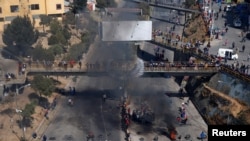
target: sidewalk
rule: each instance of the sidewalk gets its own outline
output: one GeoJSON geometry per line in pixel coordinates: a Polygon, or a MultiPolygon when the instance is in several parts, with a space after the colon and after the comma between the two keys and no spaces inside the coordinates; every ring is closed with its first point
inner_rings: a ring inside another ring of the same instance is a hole
{"type": "MultiPolygon", "coordinates": [[[[57,99],[57,103],[55,108],[54,110],[50,110],[48,115],[49,119],[48,119],[45,117],[43,118],[38,127],[36,127],[34,132],[37,134],[37,137],[38,138],[34,139],[31,134],[28,138],[28,141],[37,141],[41,140],[41,139],[43,136],[45,132],[51,123],[52,122],[53,122],[55,115],[59,113],[58,112],[61,107],[63,102],[66,101],[66,97],[59,94],[60,95],[57,99]]],[[[73,81],[71,76],[70,78],[67,78],[71,80],[66,84],[67,85],[63,88],[65,89],[69,89],[67,88],[73,84],[71,83],[76,83],[74,82],[73,81]]]]}
{"type": "Polygon", "coordinates": [[[45,116],[39,125],[34,132],[35,133],[37,134],[37,138],[35,140],[32,136],[31,134],[28,138],[28,141],[37,141],[41,140],[42,136],[43,138],[44,133],[50,124],[53,120],[54,117],[57,113],[59,108],[60,108],[62,100],[66,99],[64,97],[60,97],[59,99],[58,97],[57,105],[54,110],[51,111],[50,109],[48,117],[50,118],[48,120],[45,116]]]}

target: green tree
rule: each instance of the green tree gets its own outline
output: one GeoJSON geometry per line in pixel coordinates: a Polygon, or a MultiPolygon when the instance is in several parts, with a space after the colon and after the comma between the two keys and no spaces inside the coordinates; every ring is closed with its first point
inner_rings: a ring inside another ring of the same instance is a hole
{"type": "Polygon", "coordinates": [[[31,87],[38,93],[40,97],[43,95],[47,97],[50,96],[51,96],[51,95],[54,91],[55,90],[55,86],[53,80],[49,78],[45,77],[41,75],[35,75],[33,80],[31,82],[31,87]]]}
{"type": "Polygon", "coordinates": [[[64,60],[80,60],[84,52],[87,52],[87,50],[89,46],[85,46],[87,45],[83,43],[79,43],[81,44],[76,44],[72,46],[69,50],[69,54],[68,52],[67,56],[65,56],[64,60]]]}
{"type": "Polygon", "coordinates": [[[58,44],[52,46],[48,49],[50,53],[51,52],[55,55],[53,56],[60,55],[63,53],[63,46],[62,46],[58,44]]]}
{"type": "Polygon", "coordinates": [[[59,43],[59,42],[56,36],[55,35],[51,35],[48,39],[48,45],[54,45],[59,43]]]}
{"type": "Polygon", "coordinates": [[[71,34],[69,30],[70,30],[68,26],[69,25],[65,25],[63,29],[62,30],[64,36],[66,40],[69,40],[71,38],[71,34]]]}
{"type": "Polygon", "coordinates": [[[23,16],[25,17],[18,16],[10,23],[12,24],[8,24],[6,29],[4,31],[2,37],[4,43],[9,47],[17,47],[18,51],[17,49],[18,53],[20,51],[25,52],[31,45],[37,41],[39,34],[38,30],[35,30],[33,26],[29,17],[27,16],[23,16]]]}
{"type": "Polygon", "coordinates": [[[59,30],[62,30],[62,26],[59,22],[59,21],[55,19],[56,20],[52,20],[52,22],[50,24],[50,29],[51,33],[55,35],[59,30]]]}
{"type": "Polygon", "coordinates": [[[89,32],[85,32],[81,34],[81,41],[84,43],[88,43],[90,40],[90,33],[89,32]]]}
{"type": "Polygon", "coordinates": [[[86,6],[87,2],[87,0],[73,0],[73,1],[70,5],[70,11],[74,14],[76,14],[83,10],[86,6]]]}
{"type": "Polygon", "coordinates": [[[70,34],[69,29],[67,25],[63,26],[58,22],[60,21],[54,20],[53,20],[50,25],[50,29],[52,34],[49,38],[48,40],[48,44],[51,45],[58,44],[67,45],[69,38],[70,40],[71,34],[71,32],[70,34]]]}
{"type": "Polygon", "coordinates": [[[35,48],[32,53],[32,57],[33,55],[32,59],[36,61],[36,60],[41,61],[53,61],[55,60],[55,56],[54,56],[53,52],[48,49],[44,49],[42,46],[39,46],[35,47],[35,48]]]}
{"type": "Polygon", "coordinates": [[[47,15],[41,15],[39,16],[40,18],[40,23],[39,24],[43,26],[43,32],[45,32],[45,26],[48,26],[52,20],[52,17],[51,17],[47,15]]]}
{"type": "Polygon", "coordinates": [[[33,113],[34,115],[35,110],[35,106],[38,104],[36,102],[32,102],[30,103],[25,105],[25,107],[22,111],[22,113],[21,113],[23,117],[30,118],[33,113]]]}
{"type": "Polygon", "coordinates": [[[61,30],[57,31],[57,33],[55,35],[56,39],[57,37],[58,43],[58,44],[65,45],[67,44],[67,40],[64,35],[62,30],[61,30]]]}
{"type": "Polygon", "coordinates": [[[76,24],[76,21],[74,13],[70,12],[67,12],[64,17],[62,21],[64,25],[65,24],[74,25],[76,24]]]}

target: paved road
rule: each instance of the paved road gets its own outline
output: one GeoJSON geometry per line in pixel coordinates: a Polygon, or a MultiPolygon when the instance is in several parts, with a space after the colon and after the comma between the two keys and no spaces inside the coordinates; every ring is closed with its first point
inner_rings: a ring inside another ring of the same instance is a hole
{"type": "MultiPolygon", "coordinates": [[[[107,100],[104,104],[102,101],[103,90],[97,86],[101,86],[110,83],[105,83],[108,81],[113,81],[106,78],[96,78],[83,77],[78,83],[74,85],[77,91],[77,96],[73,97],[74,105],[70,107],[67,102],[67,98],[63,98],[61,105],[58,110],[58,112],[54,118],[53,118],[52,122],[45,133],[49,137],[56,137],[56,140],[63,141],[74,141],[87,140],[87,136],[91,131],[95,135],[95,139],[104,141],[106,139],[112,140],[116,141],[119,140],[122,133],[119,126],[120,121],[119,116],[119,109],[117,108],[119,97],[111,100],[107,100]]],[[[102,87],[109,89],[107,85],[102,87]]]]}
{"type": "MultiPolygon", "coordinates": [[[[77,83],[70,85],[76,87],[77,92],[77,96],[73,98],[75,103],[73,107],[68,106],[66,97],[63,101],[58,113],[53,119],[49,127],[45,133],[48,137],[56,137],[56,140],[65,140],[66,137],[72,136],[72,140],[78,141],[86,139],[88,132],[92,131],[96,137],[100,136],[104,137],[109,134],[108,139],[113,140],[111,141],[123,140],[124,136],[123,132],[120,129],[120,111],[117,107],[121,96],[123,96],[119,89],[123,85],[121,80],[108,77],[97,78],[93,77],[82,77],[77,83]],[[107,93],[108,100],[104,103],[102,103],[102,97],[103,93],[107,93]],[[104,109],[102,113],[101,107],[104,109]]],[[[191,102],[186,107],[189,119],[187,125],[179,125],[176,120],[178,113],[178,109],[181,105],[182,102],[186,102],[187,99],[183,100],[176,97],[169,97],[165,95],[166,91],[178,92],[179,86],[172,78],[160,78],[156,79],[148,78],[130,78],[126,88],[130,101],[129,107],[131,107],[131,111],[137,107],[143,102],[147,103],[154,112],[156,116],[156,120],[152,126],[148,125],[139,125],[132,122],[129,129],[131,132],[131,137],[134,141],[140,138],[149,139],[158,136],[160,141],[170,141],[167,136],[159,132],[162,130],[166,131],[169,126],[174,126],[180,135],[184,136],[189,135],[191,136],[190,140],[196,140],[196,138],[202,130],[207,131],[207,126],[191,102]],[[150,134],[147,129],[151,129],[150,134]]]]}
{"type": "MultiPolygon", "coordinates": [[[[232,17],[231,19],[232,13],[228,12],[226,13],[222,11],[219,15],[219,16],[218,20],[215,20],[214,23],[214,27],[218,27],[220,29],[225,29],[224,24],[227,19],[228,23],[228,31],[224,36],[220,36],[220,38],[218,39],[213,39],[211,43],[211,48],[209,49],[209,53],[215,55],[217,55],[218,49],[221,48],[232,48],[232,43],[235,42],[235,46],[234,50],[235,52],[237,47],[238,49],[238,54],[239,58],[238,61],[247,65],[250,65],[250,62],[247,61],[248,54],[250,53],[250,40],[247,40],[246,38],[246,42],[241,42],[242,38],[240,37],[242,29],[234,27],[232,25],[232,17]],[[246,48],[244,52],[242,52],[242,47],[244,44],[246,48]],[[226,46],[224,45],[226,40],[227,40],[227,44],[226,46]],[[221,16],[223,15],[222,14],[226,15],[226,18],[221,16]]],[[[216,11],[219,11],[219,7],[217,4],[213,4],[212,9],[216,11]]],[[[228,61],[228,64],[231,64],[235,61],[231,60],[233,61],[228,61]]],[[[225,5],[227,4],[222,4],[222,9],[225,5]]],[[[206,44],[207,43],[203,44],[206,45],[206,44]]]]}
{"type": "MultiPolygon", "coordinates": [[[[77,95],[74,101],[75,103],[73,107],[69,107],[66,103],[67,103],[65,98],[60,109],[58,109],[58,115],[55,117],[45,133],[49,137],[56,137],[57,140],[66,140],[65,138],[71,135],[73,140],[79,141],[80,140],[86,140],[86,137],[89,131],[93,132],[96,138],[100,135],[104,136],[103,141],[106,137],[110,140],[115,141],[119,141],[124,140],[124,134],[121,130],[120,125],[120,110],[116,108],[119,103],[120,98],[125,95],[119,88],[126,88],[129,97],[131,101],[130,106],[132,111],[138,104],[138,100],[142,102],[147,102],[150,107],[152,108],[156,115],[156,120],[153,126],[142,126],[132,122],[130,128],[132,140],[137,140],[140,138],[149,139],[153,139],[156,135],[159,136],[159,141],[167,141],[170,139],[165,135],[159,132],[159,130],[164,130],[170,125],[176,127],[179,135],[190,135],[192,140],[196,140],[196,138],[202,130],[207,130],[207,126],[191,102],[187,107],[188,114],[190,118],[187,125],[181,126],[176,122],[176,118],[178,115],[178,109],[182,102],[184,102],[188,99],[183,100],[175,97],[171,98],[167,97],[164,92],[169,91],[176,92],[179,90],[179,86],[173,78],[129,78],[112,75],[105,77],[78,77],[78,82],[69,86],[75,86],[77,91],[77,95]],[[101,101],[103,93],[107,94],[108,99],[104,105],[101,101]],[[103,108],[103,112],[101,112],[101,107],[103,108]],[[146,129],[150,129],[150,131],[144,130],[146,129]]],[[[84,61],[89,62],[116,60],[128,60],[134,57],[133,53],[134,49],[129,47],[129,44],[125,42],[117,42],[113,43],[107,42],[101,42],[101,46],[93,46],[86,56],[84,61]]],[[[149,50],[149,54],[153,52],[153,46],[142,47],[149,50]]],[[[124,19],[131,19],[133,18],[127,15],[125,16],[120,16],[124,19]]],[[[152,23],[155,24],[159,24],[160,27],[160,23],[152,23]]],[[[130,5],[131,8],[134,5],[130,5]]]]}

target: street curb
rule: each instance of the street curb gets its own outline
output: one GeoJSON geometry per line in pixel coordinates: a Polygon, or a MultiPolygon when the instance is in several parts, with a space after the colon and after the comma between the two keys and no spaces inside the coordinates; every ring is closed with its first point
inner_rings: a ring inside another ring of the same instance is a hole
{"type": "Polygon", "coordinates": [[[61,100],[64,98],[59,97],[57,106],[54,110],[50,111],[49,117],[51,118],[47,119],[46,118],[45,116],[42,121],[40,123],[38,127],[36,128],[35,133],[37,134],[37,138],[35,140],[32,136],[32,134],[29,138],[28,141],[37,141],[41,139],[44,133],[49,126],[51,122],[52,120],[53,122],[54,116],[57,112],[58,110],[61,106],[61,100]]]}
{"type": "MultiPolygon", "coordinates": [[[[37,128],[36,127],[35,133],[37,134],[37,138],[35,139],[34,139],[31,134],[28,140],[29,141],[37,141],[41,140],[42,137],[52,121],[54,120],[54,117],[58,111],[58,109],[60,109],[62,105],[63,100],[66,100],[64,99],[68,97],[62,96],[60,95],[59,99],[58,97],[58,101],[57,105],[54,110],[50,111],[49,117],[51,118],[47,119],[46,118],[45,116],[43,119],[37,128]]],[[[69,77],[70,81],[65,85],[64,89],[67,89],[69,86],[74,85],[72,83],[76,84],[78,82],[75,82],[71,79],[74,77],[69,77]]],[[[77,81],[80,79],[75,80],[77,81]]]]}

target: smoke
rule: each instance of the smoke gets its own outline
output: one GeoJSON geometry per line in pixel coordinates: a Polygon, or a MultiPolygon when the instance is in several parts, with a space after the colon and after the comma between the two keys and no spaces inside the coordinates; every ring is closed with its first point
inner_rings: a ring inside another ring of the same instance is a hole
{"type": "MultiPolygon", "coordinates": [[[[96,63],[101,64],[105,64],[105,69],[109,72],[107,77],[111,77],[117,81],[121,81],[115,83],[124,83],[125,80],[126,82],[127,77],[139,76],[142,72],[142,66],[143,68],[142,62],[137,59],[136,49],[134,45],[134,42],[124,41],[117,41],[113,42],[103,41],[99,35],[90,47],[86,57],[85,58],[86,63],[90,64],[94,64],[96,63]],[[135,65],[131,68],[131,72],[114,71],[110,66],[112,62],[134,62],[135,65]]],[[[138,20],[140,15],[138,14],[127,12],[114,12],[113,11],[112,16],[108,15],[104,15],[104,16],[98,18],[94,17],[94,19],[101,19],[98,22],[106,21],[104,22],[113,21],[129,21],[134,20],[132,21],[138,20]]],[[[138,8],[138,4],[132,2],[128,2],[120,1],[119,0],[118,7],[134,8],[138,8]]],[[[114,31],[110,31],[111,34],[114,31]]],[[[95,27],[100,28],[100,26],[95,27]]]]}
{"type": "MultiPolygon", "coordinates": [[[[169,82],[172,83],[167,85],[168,81],[164,78],[161,80],[151,80],[151,78],[146,79],[143,78],[138,80],[133,78],[142,75],[143,64],[142,60],[138,60],[136,50],[133,42],[121,42],[123,41],[110,42],[102,41],[100,36],[95,42],[94,40],[94,45],[90,47],[90,51],[87,56],[88,62],[93,63],[99,62],[100,63],[104,62],[107,66],[105,67],[109,67],[108,63],[109,65],[112,61],[123,62],[130,61],[135,62],[135,64],[131,71],[126,73],[122,72],[118,72],[110,71],[108,77],[112,77],[111,81],[114,81],[114,87],[121,85],[130,91],[133,95],[137,93],[138,94],[143,97],[149,96],[148,94],[156,93],[160,94],[158,96],[152,95],[158,98],[150,98],[154,100],[149,104],[153,106],[151,107],[156,110],[159,114],[164,111],[158,111],[158,103],[162,103],[163,107],[169,107],[172,105],[166,105],[166,103],[160,101],[165,99],[164,91],[171,89],[174,82],[169,82]],[[156,83],[159,83],[158,87],[157,87],[156,83]],[[166,84],[164,85],[162,87],[162,84],[166,84]]],[[[101,21],[127,21],[134,20],[132,21],[138,20],[140,15],[133,13],[125,12],[123,13],[113,13],[112,12],[113,16],[103,16],[101,21]]],[[[138,8],[138,4],[130,2],[126,2],[124,5],[120,5],[117,7],[138,8]]],[[[106,84],[102,84],[104,88],[106,84]]],[[[111,33],[114,31],[110,31],[111,33]]],[[[110,84],[111,82],[107,82],[110,84]]]]}

